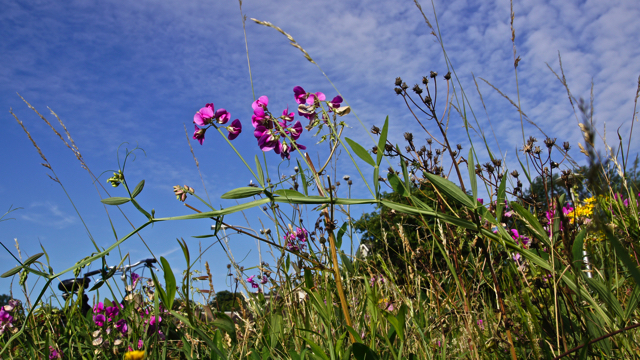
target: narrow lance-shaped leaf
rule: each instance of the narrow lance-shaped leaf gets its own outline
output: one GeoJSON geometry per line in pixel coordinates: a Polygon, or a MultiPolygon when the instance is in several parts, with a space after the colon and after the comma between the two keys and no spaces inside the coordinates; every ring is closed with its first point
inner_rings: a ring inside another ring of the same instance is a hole
{"type": "Polygon", "coordinates": [[[257,155],[255,157],[256,169],[257,167],[258,180],[261,187],[265,187],[264,175],[260,160],[259,159],[257,155]]]}
{"type": "Polygon", "coordinates": [[[371,156],[367,150],[363,147],[354,141],[349,138],[345,138],[346,141],[352,149],[357,156],[368,164],[375,167],[377,165],[376,164],[371,156]]]}
{"type": "Polygon", "coordinates": [[[424,173],[425,177],[440,191],[444,193],[455,200],[459,203],[468,208],[473,209],[476,207],[475,200],[473,201],[456,185],[452,182],[439,176],[425,172],[424,173]]]}
{"type": "Polygon", "coordinates": [[[107,205],[121,205],[126,203],[130,201],[130,199],[129,198],[121,197],[109,197],[111,198],[102,199],[101,202],[107,205]]]}
{"type": "Polygon", "coordinates": [[[387,116],[382,130],[380,136],[378,144],[377,158],[376,162],[377,166],[379,166],[382,160],[384,151],[385,149],[388,131],[388,123],[389,117],[387,116]]]}
{"type": "Polygon", "coordinates": [[[140,181],[134,189],[131,195],[132,195],[132,198],[135,198],[143,189],[145,184],[145,180],[144,179],[140,181]]]}
{"type": "Polygon", "coordinates": [[[473,153],[473,146],[469,151],[467,162],[468,162],[468,169],[473,199],[478,199],[477,180],[475,171],[475,167],[473,153]]]}
{"type": "Polygon", "coordinates": [[[252,187],[240,187],[227,192],[220,197],[223,199],[238,199],[245,198],[257,195],[263,192],[263,189],[252,187]]]}

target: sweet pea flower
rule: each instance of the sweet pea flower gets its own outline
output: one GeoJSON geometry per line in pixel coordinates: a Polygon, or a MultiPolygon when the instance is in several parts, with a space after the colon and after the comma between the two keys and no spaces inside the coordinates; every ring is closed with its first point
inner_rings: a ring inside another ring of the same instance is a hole
{"type": "Polygon", "coordinates": [[[106,308],[106,315],[109,321],[112,321],[119,313],[120,312],[118,307],[114,306],[112,306],[106,308]]]}
{"type": "Polygon", "coordinates": [[[140,277],[141,276],[136,273],[131,273],[131,280],[133,285],[131,286],[135,287],[136,284],[140,277]]]}
{"type": "Polygon", "coordinates": [[[128,326],[125,319],[121,319],[117,321],[116,325],[116,329],[122,333],[124,335],[126,334],[128,330],[128,326]]]}
{"type": "Polygon", "coordinates": [[[10,314],[9,312],[4,310],[4,308],[0,308],[0,335],[2,334],[8,329],[13,327],[13,323],[14,319],[10,314]]]}
{"type": "Polygon", "coordinates": [[[94,306],[93,311],[95,314],[102,313],[104,310],[104,304],[101,302],[99,302],[94,306]]]}
{"type": "Polygon", "coordinates": [[[143,342],[143,340],[141,339],[139,339],[138,344],[138,349],[142,349],[144,345],[143,342]]]}
{"type": "Polygon", "coordinates": [[[93,320],[96,325],[100,327],[101,327],[105,324],[106,320],[104,315],[100,314],[93,316],[93,320]]]}
{"type": "Polygon", "coordinates": [[[343,98],[342,97],[338,95],[331,100],[330,105],[331,107],[335,108],[339,108],[342,102],[343,102],[343,98]]]}
{"type": "Polygon", "coordinates": [[[257,100],[252,103],[252,107],[254,110],[255,111],[260,108],[264,109],[267,108],[269,100],[268,97],[263,95],[264,96],[259,97],[258,100],[257,100]]]}
{"type": "Polygon", "coordinates": [[[212,120],[214,117],[214,106],[211,102],[204,107],[199,110],[194,116],[194,123],[195,123],[200,126],[205,126],[209,124],[212,120]]]}
{"type": "Polygon", "coordinates": [[[202,146],[205,136],[206,129],[201,129],[197,127],[199,126],[195,126],[194,125],[195,129],[193,136],[193,139],[197,140],[202,146]]]}
{"type": "Polygon", "coordinates": [[[241,122],[237,119],[235,119],[231,124],[231,125],[227,127],[228,132],[228,139],[230,140],[234,140],[240,134],[242,130],[242,126],[241,122]]]}
{"type": "Polygon", "coordinates": [[[306,101],[307,104],[310,105],[315,103],[315,99],[317,99],[319,101],[325,101],[326,99],[326,95],[321,92],[318,92],[314,93],[310,93],[307,98],[306,101]]]}
{"type": "Polygon", "coordinates": [[[307,95],[305,90],[301,87],[299,86],[295,86],[293,89],[294,93],[294,97],[297,103],[300,104],[304,104],[307,99],[307,95]]]}
{"type": "Polygon", "coordinates": [[[49,346],[50,353],[49,358],[49,360],[58,359],[62,359],[62,352],[57,350],[52,346],[49,346]]]}
{"type": "Polygon", "coordinates": [[[282,114],[282,119],[286,121],[284,122],[289,122],[293,121],[294,117],[295,116],[293,112],[289,113],[288,110],[288,106],[287,109],[284,110],[282,114]]]}
{"type": "Polygon", "coordinates": [[[483,199],[482,198],[478,198],[477,200],[482,206],[483,202],[483,199]]]}
{"type": "Polygon", "coordinates": [[[218,109],[215,114],[215,118],[219,124],[226,124],[230,119],[230,114],[227,110],[223,109],[218,109]]]}
{"type": "Polygon", "coordinates": [[[292,138],[290,139],[296,140],[301,136],[303,129],[302,125],[301,125],[300,121],[297,121],[293,126],[288,129],[289,135],[292,138]]]}
{"type": "Polygon", "coordinates": [[[268,280],[266,276],[263,276],[260,282],[264,285],[265,284],[269,281],[268,280]]]}

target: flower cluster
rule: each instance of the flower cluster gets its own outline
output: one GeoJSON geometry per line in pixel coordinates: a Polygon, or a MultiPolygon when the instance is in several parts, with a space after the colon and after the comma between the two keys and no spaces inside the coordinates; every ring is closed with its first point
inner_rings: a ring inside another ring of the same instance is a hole
{"type": "MultiPolygon", "coordinates": [[[[247,278],[247,282],[251,284],[252,288],[259,288],[259,286],[256,279],[253,279],[257,276],[253,275],[247,278]]],[[[260,279],[260,284],[265,284],[269,281],[268,280],[267,276],[262,276],[262,280],[258,275],[258,279],[260,279]]]]}
{"type": "Polygon", "coordinates": [[[299,120],[294,123],[294,114],[288,112],[288,108],[284,110],[281,116],[277,119],[272,116],[268,109],[268,104],[269,100],[267,96],[262,96],[252,103],[253,112],[252,119],[252,124],[254,128],[254,135],[258,142],[260,149],[265,152],[273,150],[283,158],[289,159],[291,150],[299,149],[304,150],[305,146],[297,143],[298,138],[301,136],[303,128],[299,120]]]}
{"type": "Polygon", "coordinates": [[[183,186],[177,185],[173,187],[174,194],[176,195],[177,199],[178,200],[184,202],[186,199],[188,194],[193,195],[195,191],[193,188],[186,185],[183,186]]]}
{"type": "Polygon", "coordinates": [[[19,304],[19,300],[11,299],[8,304],[1,308],[0,309],[0,336],[9,329],[13,328],[13,323],[15,320],[11,313],[19,304]]]}
{"type": "MultiPolygon", "coordinates": [[[[213,126],[217,128],[216,124],[223,125],[227,123],[230,119],[230,114],[227,110],[220,108],[222,109],[215,110],[213,103],[208,103],[195,114],[193,119],[195,130],[194,129],[193,139],[197,140],[202,145],[204,140],[206,131],[209,127],[213,126]]],[[[233,140],[241,133],[242,129],[241,123],[237,118],[228,126],[224,127],[228,132],[228,139],[233,140]]]]}
{"type": "MultiPolygon", "coordinates": [[[[531,242],[531,240],[529,237],[522,235],[519,234],[518,230],[514,229],[511,229],[511,235],[516,244],[522,244],[523,248],[527,249],[531,242]]],[[[519,261],[521,257],[520,253],[517,253],[513,255],[513,260],[517,262],[518,261],[519,261]]]]}
{"type": "Polygon", "coordinates": [[[124,181],[124,176],[121,170],[118,170],[118,172],[114,172],[114,174],[111,178],[107,179],[107,183],[108,182],[114,187],[115,187],[119,186],[122,181],[124,181]]]}
{"type": "Polygon", "coordinates": [[[298,227],[294,233],[291,228],[284,237],[287,249],[291,251],[300,251],[305,249],[308,236],[308,232],[304,229],[298,227]]]}
{"type": "MultiPolygon", "coordinates": [[[[120,314],[120,310],[124,308],[120,303],[114,302],[113,305],[105,308],[104,303],[100,302],[94,306],[93,311],[95,315],[93,317],[93,321],[97,326],[102,327],[106,324],[110,323],[114,323],[115,318],[120,314]]],[[[118,331],[124,335],[128,332],[128,327],[127,323],[125,319],[119,319],[121,320],[115,321],[114,328],[118,331]]]]}
{"type": "MultiPolygon", "coordinates": [[[[326,99],[326,95],[320,92],[312,93],[307,93],[300,85],[293,88],[295,101],[298,103],[298,114],[306,118],[311,122],[317,119],[317,114],[316,110],[320,107],[320,102],[324,102],[326,99]]],[[[339,95],[327,102],[329,108],[329,112],[335,111],[340,116],[347,114],[350,110],[349,107],[339,107],[343,101],[343,98],[339,95]]]]}

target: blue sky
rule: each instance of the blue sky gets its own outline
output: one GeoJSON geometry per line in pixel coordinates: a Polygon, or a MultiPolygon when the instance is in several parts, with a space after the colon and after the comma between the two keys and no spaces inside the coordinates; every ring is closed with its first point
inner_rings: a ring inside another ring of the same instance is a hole
{"type": "MultiPolygon", "coordinates": [[[[89,175],[62,142],[15,93],[19,93],[52,122],[57,122],[46,107],[53,109],[65,123],[89,168],[97,175],[117,167],[117,147],[142,148],[135,161],[128,164],[128,181],[146,180],[146,188],[138,198],[147,209],[154,208],[158,217],[191,213],[173,197],[172,185],[187,184],[204,194],[184,133],[185,124],[191,134],[193,114],[208,101],[225,108],[244,123],[245,131],[234,143],[248,160],[260,152],[249,129],[252,96],[239,5],[231,1],[0,1],[0,102],[3,125],[0,140],[4,155],[0,160],[4,175],[0,183],[0,208],[23,207],[10,216],[16,219],[1,223],[1,241],[12,249],[17,237],[24,257],[40,251],[40,244],[48,249],[55,271],[65,269],[94,250],[85,227],[60,186],[49,178],[38,153],[10,114],[9,107],[22,120],[56,172],[99,246],[106,247],[115,240],[110,223],[89,175]]],[[[514,1],[516,54],[522,59],[517,70],[522,110],[550,136],[572,143],[574,159],[585,162],[576,145],[582,139],[566,92],[547,66],[559,72],[558,51],[561,55],[567,80],[574,96],[589,98],[592,80],[598,131],[614,146],[616,130],[628,137],[640,65],[640,22],[640,4],[636,1],[539,1],[514,1]]],[[[421,132],[393,88],[394,79],[400,75],[410,86],[432,71],[447,73],[441,48],[413,1],[330,1],[314,2],[289,0],[276,2],[245,1],[242,8],[247,17],[271,22],[291,34],[324,70],[367,128],[378,125],[389,115],[393,141],[401,142],[403,131],[421,132]]],[[[509,1],[459,1],[434,1],[444,45],[478,120],[491,140],[489,119],[507,163],[514,168],[515,149],[522,145],[519,116],[514,107],[481,80],[477,81],[488,111],[484,110],[471,75],[488,80],[511,98],[517,99],[509,1]]],[[[318,70],[278,32],[247,20],[246,27],[256,96],[267,95],[274,110],[295,106],[292,89],[297,84],[309,91],[322,91],[332,98],[337,92],[318,70]]],[[[217,207],[232,204],[218,199],[223,192],[247,184],[252,177],[222,139],[209,132],[203,147],[191,139],[212,203],[217,207]]],[[[208,234],[211,221],[199,220],[158,224],[140,233],[156,255],[164,255],[180,271],[185,265],[174,239],[183,237],[196,254],[200,245],[193,235],[208,234]]],[[[247,267],[257,264],[256,241],[242,236],[231,237],[232,253],[247,267]]],[[[216,290],[225,290],[227,256],[215,246],[202,257],[211,264],[216,290]]],[[[128,240],[120,249],[134,260],[149,256],[139,237],[128,240]]],[[[373,145],[354,116],[349,114],[347,135],[367,146],[373,145]]],[[[260,228],[258,211],[227,217],[228,222],[260,228]]],[[[468,146],[460,117],[453,113],[450,127],[453,141],[468,146]]],[[[326,152],[326,145],[316,145],[312,134],[304,134],[299,142],[308,146],[313,159],[326,152]]],[[[119,237],[132,229],[114,207],[108,209],[119,237]]],[[[333,171],[336,177],[356,174],[344,157],[333,171]]],[[[141,224],[144,218],[130,206],[122,208],[134,224],[141,224]]],[[[7,253],[0,252],[2,273],[15,264],[7,253]]],[[[421,2],[430,23],[436,23],[431,3],[421,2]]],[[[272,173],[278,171],[279,157],[266,153],[272,173]]],[[[356,179],[353,194],[366,197],[364,184],[356,179]]],[[[524,124],[528,135],[544,138],[532,125],[524,124]]],[[[0,279],[0,293],[8,293],[10,281],[0,279]]],[[[284,163],[279,168],[288,175],[295,164],[284,163]]],[[[122,189],[109,190],[112,196],[123,196],[122,189]]],[[[631,154],[639,151],[633,135],[631,154]]],[[[110,172],[99,177],[104,185],[110,172]]],[[[113,253],[111,263],[121,255],[113,253]]],[[[499,151],[495,140],[491,149],[499,151]]]]}

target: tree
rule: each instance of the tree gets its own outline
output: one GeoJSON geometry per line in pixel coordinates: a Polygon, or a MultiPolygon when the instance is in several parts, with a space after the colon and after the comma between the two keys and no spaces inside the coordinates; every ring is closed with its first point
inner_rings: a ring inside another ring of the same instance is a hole
{"type": "Polygon", "coordinates": [[[0,296],[0,307],[1,307],[8,304],[8,303],[11,298],[9,295],[3,294],[1,295],[0,296]]]}
{"type": "Polygon", "coordinates": [[[214,298],[210,303],[212,307],[217,309],[220,311],[232,311],[240,309],[240,302],[244,308],[246,305],[246,301],[243,294],[238,292],[234,293],[225,290],[223,291],[217,292],[214,298]]]}

